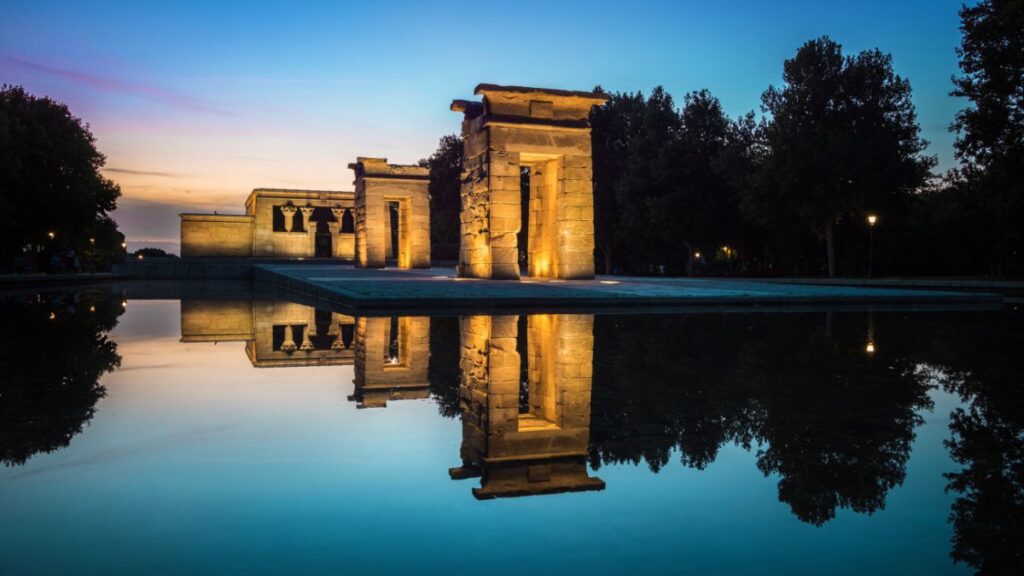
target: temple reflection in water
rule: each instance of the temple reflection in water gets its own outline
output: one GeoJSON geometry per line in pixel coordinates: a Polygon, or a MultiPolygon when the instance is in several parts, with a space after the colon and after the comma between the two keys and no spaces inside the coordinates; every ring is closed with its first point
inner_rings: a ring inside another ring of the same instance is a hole
{"type": "MultiPolygon", "coordinates": [[[[351,403],[360,408],[387,406],[388,401],[429,397],[442,416],[460,420],[462,441],[443,445],[429,473],[444,482],[473,478],[472,494],[480,499],[603,489],[597,473],[604,465],[645,465],[653,474],[672,464],[705,471],[731,444],[750,454],[749,463],[776,487],[777,498],[798,520],[817,527],[834,521],[843,510],[866,516],[884,509],[893,490],[921,490],[907,481],[910,458],[927,417],[949,409],[948,430],[942,431],[946,457],[920,450],[921,459],[936,458],[951,500],[952,558],[975,567],[998,568],[1020,565],[1021,437],[1024,408],[1017,384],[1024,367],[1017,351],[1024,335],[1019,313],[807,311],[785,313],[616,315],[562,314],[443,316],[357,316],[274,299],[219,299],[182,299],[179,337],[186,342],[240,341],[253,367],[353,366],[351,403]]],[[[105,375],[119,370],[122,352],[108,334],[131,306],[124,293],[97,290],[0,298],[1,315],[18,329],[0,334],[0,462],[9,467],[45,465],[45,456],[71,447],[96,415],[114,415],[99,402],[107,395],[105,375]]],[[[290,372],[273,395],[291,401],[290,372]]],[[[251,378],[242,372],[211,375],[213,381],[251,378]]],[[[394,422],[394,412],[377,412],[366,417],[394,422]]],[[[616,484],[629,491],[629,476],[616,471],[616,484]]],[[[620,499],[622,491],[592,500],[594,504],[620,499]]],[[[121,382],[120,394],[147,390],[121,382]]],[[[145,367],[153,374],[182,367],[145,367]]]]}
{"type": "Polygon", "coordinates": [[[521,367],[519,316],[469,316],[461,319],[460,401],[463,429],[462,466],[449,470],[453,480],[480,476],[482,485],[472,493],[480,499],[500,497],[604,489],[604,481],[589,476],[586,464],[589,442],[593,356],[593,315],[532,315],[527,318],[527,377],[525,389],[521,388],[521,367]]]}
{"type": "MultiPolygon", "coordinates": [[[[604,481],[587,474],[593,368],[593,315],[532,315],[524,318],[524,333],[520,334],[520,316],[471,316],[460,318],[459,405],[463,426],[462,465],[449,471],[453,479],[480,477],[481,487],[472,489],[476,498],[487,498],[604,489],[604,481]]],[[[248,358],[254,367],[292,367],[354,364],[354,393],[347,398],[361,408],[385,407],[389,400],[429,398],[430,317],[354,317],[290,302],[256,301],[183,300],[181,306],[182,342],[245,341],[248,358]]]]}

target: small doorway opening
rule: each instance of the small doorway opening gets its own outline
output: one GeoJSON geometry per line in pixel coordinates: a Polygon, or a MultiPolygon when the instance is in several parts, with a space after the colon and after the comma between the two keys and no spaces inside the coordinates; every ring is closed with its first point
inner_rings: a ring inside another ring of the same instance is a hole
{"type": "Polygon", "coordinates": [[[333,255],[333,239],[330,230],[329,222],[336,221],[330,209],[323,207],[316,207],[310,217],[311,225],[315,226],[314,247],[314,252],[313,256],[316,258],[331,258],[333,255]]]}
{"type": "Polygon", "coordinates": [[[558,273],[558,220],[559,208],[556,203],[561,167],[560,158],[547,155],[525,155],[521,157],[522,166],[520,177],[521,211],[521,226],[517,239],[520,258],[520,266],[526,268],[526,275],[532,277],[556,278],[558,273]]]}
{"type": "Polygon", "coordinates": [[[401,206],[399,201],[388,201],[387,206],[388,218],[386,234],[386,259],[395,261],[399,260],[400,226],[400,220],[401,206]]]}
{"type": "Polygon", "coordinates": [[[521,276],[529,273],[528,265],[529,253],[529,228],[531,201],[530,186],[531,167],[527,165],[523,165],[520,169],[520,195],[521,217],[520,229],[517,235],[517,243],[520,272],[521,276]]]}

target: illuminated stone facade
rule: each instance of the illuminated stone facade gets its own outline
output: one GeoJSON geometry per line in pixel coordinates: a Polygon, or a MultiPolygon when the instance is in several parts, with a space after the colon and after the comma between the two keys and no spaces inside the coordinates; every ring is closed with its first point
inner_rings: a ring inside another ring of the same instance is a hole
{"type": "Polygon", "coordinates": [[[428,372],[430,351],[429,347],[430,317],[361,317],[356,320],[355,337],[355,358],[354,393],[348,400],[357,402],[357,408],[385,407],[388,400],[427,398],[429,394],[428,372]]]}
{"type": "Polygon", "coordinates": [[[354,196],[353,192],[265,189],[256,189],[246,198],[244,215],[181,214],[181,252],[183,257],[325,258],[352,260],[355,252],[355,229],[354,196]]]}
{"type": "Polygon", "coordinates": [[[469,316],[461,319],[460,399],[463,425],[462,466],[448,471],[453,479],[481,477],[481,487],[473,489],[473,495],[480,499],[573,491],[599,490],[604,488],[604,481],[588,475],[586,460],[588,454],[593,356],[593,315],[535,315],[527,317],[527,393],[524,398],[520,390],[521,360],[517,347],[519,316],[469,316]]]}
{"type": "Polygon", "coordinates": [[[520,253],[525,252],[529,276],[568,279],[589,279],[594,277],[594,209],[592,183],[592,156],[589,117],[592,106],[603,104],[608,98],[598,93],[480,84],[474,93],[482,96],[482,102],[457,100],[452,103],[451,110],[463,113],[464,165],[462,179],[461,239],[458,272],[463,277],[503,279],[520,278],[520,253]],[[519,246],[517,236],[522,227],[522,169],[529,169],[528,246],[519,246]]]}
{"type": "Polygon", "coordinates": [[[399,268],[430,268],[430,216],[428,191],[429,183],[429,168],[388,164],[386,159],[361,157],[348,166],[355,172],[355,266],[365,268],[383,268],[389,258],[395,257],[399,268]],[[397,253],[390,255],[389,243],[392,239],[391,224],[392,211],[397,211],[397,253]]]}
{"type": "Polygon", "coordinates": [[[385,407],[388,400],[423,398],[429,397],[430,317],[354,317],[287,301],[218,300],[185,299],[181,301],[181,342],[245,342],[246,355],[256,368],[354,365],[354,393],[348,398],[360,408],[385,407]]]}
{"type": "Polygon", "coordinates": [[[354,317],[290,302],[278,301],[189,300],[181,301],[181,341],[186,342],[211,342],[244,341],[248,358],[254,367],[291,367],[353,364],[355,358],[354,329],[356,321],[354,317]]]}

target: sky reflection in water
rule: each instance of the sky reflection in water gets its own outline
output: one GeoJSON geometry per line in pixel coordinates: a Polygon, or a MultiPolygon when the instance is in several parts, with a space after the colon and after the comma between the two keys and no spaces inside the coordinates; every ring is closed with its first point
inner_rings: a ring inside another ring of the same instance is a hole
{"type": "Polygon", "coordinates": [[[0,299],[9,328],[3,342],[0,404],[0,573],[351,572],[393,573],[485,569],[491,573],[761,572],[848,573],[970,573],[972,568],[1015,569],[1020,563],[1022,401],[1018,392],[1022,320],[1018,312],[829,312],[361,318],[273,299],[143,300],[131,289],[72,293],[0,299]]]}

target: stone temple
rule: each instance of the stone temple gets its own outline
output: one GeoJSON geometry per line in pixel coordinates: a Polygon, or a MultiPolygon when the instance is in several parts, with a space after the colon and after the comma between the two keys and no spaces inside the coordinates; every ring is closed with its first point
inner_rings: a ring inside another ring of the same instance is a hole
{"type": "MultiPolygon", "coordinates": [[[[454,100],[450,109],[463,113],[464,156],[461,189],[459,276],[488,279],[519,279],[524,264],[530,277],[557,279],[592,279],[594,275],[594,214],[590,110],[608,100],[602,93],[479,84],[474,91],[481,101],[454,100]]],[[[383,268],[392,260],[401,268],[427,268],[431,267],[429,173],[426,167],[389,164],[386,159],[361,157],[348,166],[355,173],[354,192],[302,190],[256,189],[247,198],[244,215],[181,214],[182,257],[304,258],[331,258],[353,262],[357,268],[383,268]]]]}
{"type": "Polygon", "coordinates": [[[254,189],[246,201],[244,215],[181,214],[181,257],[310,258],[334,258],[349,260],[353,258],[355,245],[354,194],[350,192],[304,190],[254,189]]]}

